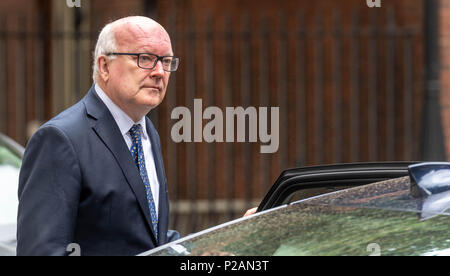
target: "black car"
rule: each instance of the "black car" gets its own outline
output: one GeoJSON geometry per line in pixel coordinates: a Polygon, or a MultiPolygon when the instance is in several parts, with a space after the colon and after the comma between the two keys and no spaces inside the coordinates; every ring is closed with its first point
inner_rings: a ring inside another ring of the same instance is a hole
{"type": "Polygon", "coordinates": [[[143,256],[214,255],[257,256],[324,255],[450,255],[450,210],[450,168],[450,164],[379,163],[377,164],[349,164],[296,169],[287,171],[282,174],[262,202],[256,214],[217,226],[141,254],[143,256]]]}

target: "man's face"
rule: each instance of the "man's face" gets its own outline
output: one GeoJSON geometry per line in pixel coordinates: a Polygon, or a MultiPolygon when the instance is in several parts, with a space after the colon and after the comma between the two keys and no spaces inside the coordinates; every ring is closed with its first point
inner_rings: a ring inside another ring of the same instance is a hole
{"type": "MultiPolygon", "coordinates": [[[[141,117],[160,104],[164,98],[169,80],[170,73],[163,70],[161,61],[152,69],[144,69],[137,66],[137,56],[119,55],[109,61],[109,79],[106,84],[106,89],[109,95],[115,103],[125,111],[132,119],[137,120],[141,117]]],[[[160,56],[164,56],[173,55],[172,49],[169,37],[163,29],[156,26],[149,27],[126,24],[115,31],[118,51],[124,53],[151,53],[160,56]]]]}

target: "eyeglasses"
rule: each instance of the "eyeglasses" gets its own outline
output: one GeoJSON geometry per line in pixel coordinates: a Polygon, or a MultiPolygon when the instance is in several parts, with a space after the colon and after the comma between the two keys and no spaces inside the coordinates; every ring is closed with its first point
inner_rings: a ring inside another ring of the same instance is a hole
{"type": "Polygon", "coordinates": [[[154,54],[148,53],[107,53],[106,56],[119,55],[126,55],[137,56],[137,64],[139,68],[146,69],[152,69],[156,67],[157,63],[161,60],[164,71],[171,72],[177,71],[180,62],[180,58],[175,56],[159,56],[154,54]]]}

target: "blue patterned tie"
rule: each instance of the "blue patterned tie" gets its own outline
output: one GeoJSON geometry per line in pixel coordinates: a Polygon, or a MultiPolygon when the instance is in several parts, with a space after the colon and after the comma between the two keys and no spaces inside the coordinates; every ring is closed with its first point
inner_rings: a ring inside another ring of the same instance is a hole
{"type": "Polygon", "coordinates": [[[151,217],[153,227],[157,240],[158,238],[158,220],[156,212],[155,203],[154,201],[146,168],[141,136],[141,125],[134,125],[129,132],[131,135],[132,141],[132,145],[130,150],[136,164],[138,168],[143,182],[146,189],[147,199],[151,217]]]}

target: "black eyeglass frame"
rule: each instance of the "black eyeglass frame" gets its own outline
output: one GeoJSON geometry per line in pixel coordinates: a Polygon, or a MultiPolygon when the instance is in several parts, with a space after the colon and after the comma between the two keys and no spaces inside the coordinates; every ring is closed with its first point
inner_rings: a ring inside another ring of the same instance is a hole
{"type": "Polygon", "coordinates": [[[164,58],[170,57],[171,58],[178,59],[178,63],[177,68],[176,70],[165,70],[163,65],[163,70],[169,72],[173,72],[177,71],[180,62],[180,58],[176,56],[160,56],[150,53],[119,53],[115,52],[113,53],[108,53],[104,54],[107,56],[118,55],[124,55],[122,56],[128,55],[133,56],[137,56],[137,64],[139,68],[146,69],[154,69],[159,61],[161,61],[162,62],[164,58]],[[140,64],[140,56],[145,54],[146,55],[156,56],[156,59],[152,67],[150,68],[146,67],[142,67],[140,64]]]}

